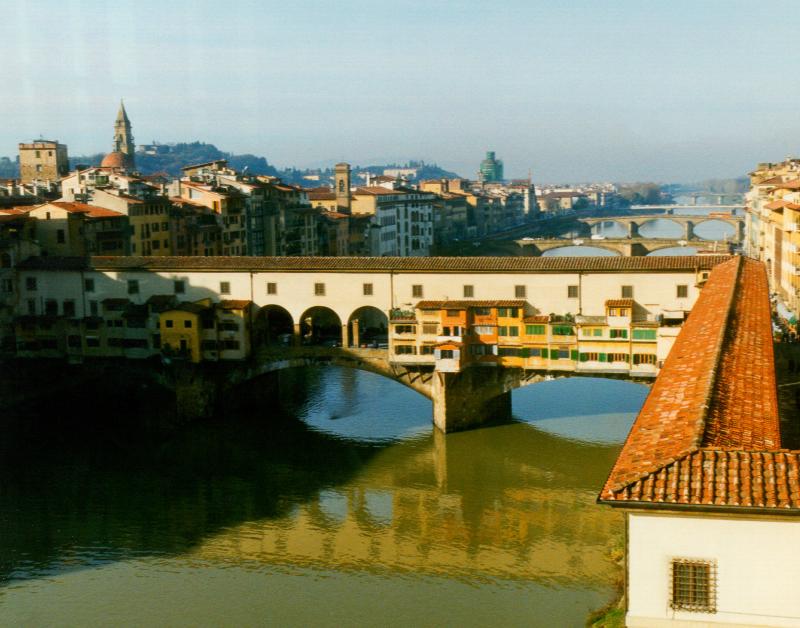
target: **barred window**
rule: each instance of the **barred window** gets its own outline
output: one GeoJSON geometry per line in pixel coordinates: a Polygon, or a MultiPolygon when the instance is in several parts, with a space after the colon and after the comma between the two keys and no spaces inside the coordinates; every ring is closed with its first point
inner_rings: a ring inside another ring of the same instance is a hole
{"type": "Polygon", "coordinates": [[[323,283],[315,283],[314,286],[314,292],[315,296],[325,296],[325,284],[323,283]]]}
{"type": "Polygon", "coordinates": [[[625,285],[621,286],[621,296],[623,299],[628,298],[633,298],[633,286],[628,285],[625,285]]]}
{"type": "Polygon", "coordinates": [[[266,286],[266,290],[268,295],[272,295],[277,294],[277,283],[273,282],[267,282],[266,286]]]}
{"type": "Polygon", "coordinates": [[[515,288],[515,297],[518,298],[525,298],[526,296],[526,286],[524,285],[516,285],[515,288]]]}
{"type": "Polygon", "coordinates": [[[676,610],[683,610],[696,612],[716,613],[717,568],[716,561],[698,560],[680,558],[671,560],[671,584],[670,607],[676,610]]]}
{"type": "Polygon", "coordinates": [[[472,285],[464,285],[463,288],[463,296],[466,298],[470,298],[474,297],[474,286],[472,285]]]}
{"type": "Polygon", "coordinates": [[[363,286],[363,295],[366,296],[372,296],[373,294],[373,284],[371,283],[364,283],[363,286]]]}
{"type": "Polygon", "coordinates": [[[422,298],[423,296],[423,286],[421,285],[412,285],[412,297],[417,298],[422,298]]]}

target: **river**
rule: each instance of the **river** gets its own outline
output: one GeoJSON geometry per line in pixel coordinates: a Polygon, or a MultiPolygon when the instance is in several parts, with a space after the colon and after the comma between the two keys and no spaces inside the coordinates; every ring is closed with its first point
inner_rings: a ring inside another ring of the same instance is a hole
{"type": "Polygon", "coordinates": [[[621,515],[594,502],[647,389],[627,382],[575,378],[545,382],[514,392],[514,422],[445,436],[432,430],[430,401],[403,386],[372,374],[331,367],[285,371],[279,393],[284,411],[276,412],[276,403],[246,403],[226,418],[188,426],[157,440],[126,439],[113,429],[114,415],[93,416],[90,407],[80,429],[26,439],[29,446],[4,449],[0,490],[0,625],[79,625],[484,626],[582,626],[588,613],[612,599],[620,570],[610,557],[621,548],[621,515]]]}

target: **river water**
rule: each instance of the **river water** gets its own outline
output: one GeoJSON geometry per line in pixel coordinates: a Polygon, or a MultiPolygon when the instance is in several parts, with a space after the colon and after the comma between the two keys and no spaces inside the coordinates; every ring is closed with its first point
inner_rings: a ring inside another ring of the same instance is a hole
{"type": "Polygon", "coordinates": [[[588,613],[612,599],[621,570],[611,557],[622,548],[622,517],[594,502],[648,389],[621,381],[573,378],[541,383],[513,392],[515,421],[443,437],[432,430],[430,401],[396,383],[372,374],[331,367],[283,372],[278,404],[248,402],[219,420],[189,426],[160,439],[130,439],[113,427],[115,416],[87,409],[83,428],[41,438],[25,435],[34,446],[4,448],[0,481],[0,625],[6,625],[421,626],[582,626],[588,613]]]}

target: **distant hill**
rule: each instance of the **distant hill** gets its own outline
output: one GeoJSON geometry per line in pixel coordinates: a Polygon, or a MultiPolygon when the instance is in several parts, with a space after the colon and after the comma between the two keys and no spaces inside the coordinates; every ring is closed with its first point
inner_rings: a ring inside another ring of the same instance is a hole
{"type": "MultiPolygon", "coordinates": [[[[222,151],[214,145],[198,141],[165,145],[153,145],[153,154],[136,152],[136,167],[143,174],[152,174],[158,172],[165,172],[173,176],[180,176],[182,167],[189,165],[223,159],[227,159],[230,166],[239,171],[247,169],[249,173],[280,177],[285,182],[308,187],[328,184],[333,180],[334,168],[318,169],[302,169],[294,168],[278,169],[268,163],[266,158],[250,154],[235,154],[222,151]]],[[[395,163],[380,165],[353,166],[354,173],[367,171],[375,175],[381,175],[386,168],[416,169],[417,175],[412,181],[446,178],[459,178],[458,174],[444,169],[435,164],[426,163],[422,161],[410,161],[404,164],[395,163]]],[[[71,171],[78,166],[99,166],[106,153],[70,156],[69,160],[71,171]]],[[[18,165],[15,160],[0,156],[0,178],[18,178],[18,165]]],[[[354,184],[362,183],[358,177],[354,177],[354,184]]]]}
{"type": "MultiPolygon", "coordinates": [[[[247,166],[249,173],[279,176],[277,169],[270,165],[265,158],[249,154],[238,155],[221,151],[214,145],[197,141],[189,143],[179,143],[172,145],[161,145],[158,154],[136,153],[136,167],[143,174],[152,174],[158,172],[166,172],[174,176],[179,176],[182,168],[188,165],[207,162],[220,159],[227,159],[230,166],[235,169],[242,170],[247,166]]],[[[78,165],[99,166],[105,154],[99,153],[94,155],[70,157],[70,165],[71,169],[78,165]]]]}

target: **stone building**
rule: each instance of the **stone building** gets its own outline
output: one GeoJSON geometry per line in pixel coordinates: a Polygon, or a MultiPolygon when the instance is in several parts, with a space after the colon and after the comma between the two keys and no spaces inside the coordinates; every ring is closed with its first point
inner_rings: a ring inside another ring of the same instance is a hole
{"type": "Polygon", "coordinates": [[[54,182],[67,175],[69,170],[67,146],[56,141],[44,140],[40,140],[29,143],[19,143],[20,183],[25,184],[35,181],[49,181],[54,182]]]}

